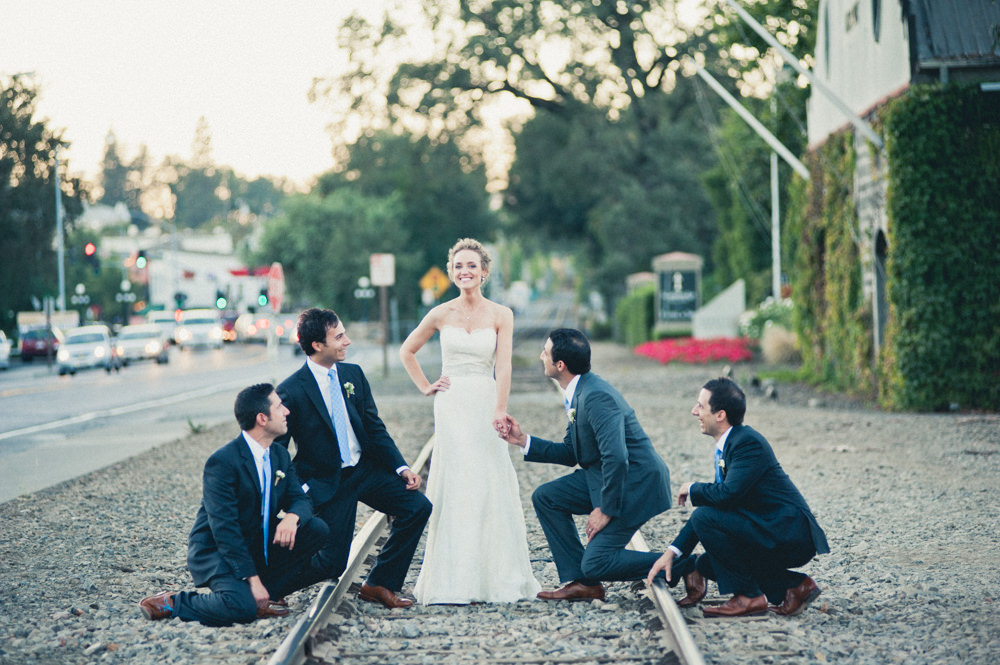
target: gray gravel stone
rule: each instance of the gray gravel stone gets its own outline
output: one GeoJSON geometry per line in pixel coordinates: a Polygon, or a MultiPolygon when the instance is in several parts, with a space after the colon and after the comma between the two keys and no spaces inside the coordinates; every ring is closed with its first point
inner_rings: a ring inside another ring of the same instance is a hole
{"type": "MultiPolygon", "coordinates": [[[[953,663],[990,665],[1000,661],[1000,415],[979,413],[897,414],[879,412],[856,400],[781,384],[777,401],[749,390],[748,422],[768,437],[788,473],[803,492],[828,536],[832,551],[803,568],[823,587],[823,595],[800,617],[729,621],[705,619],[697,607],[682,611],[708,663],[953,663]]],[[[248,665],[265,662],[315,596],[315,588],[291,596],[292,616],[221,629],[174,621],[146,622],[135,605],[141,597],[166,589],[179,590],[192,586],[185,566],[186,538],[199,503],[201,470],[206,457],[235,434],[235,425],[193,435],[72,481],[0,505],[0,664],[211,663],[248,665]]],[[[614,583],[604,603],[561,605],[529,600],[510,605],[419,608],[390,612],[367,603],[346,604],[334,653],[402,650],[413,640],[437,639],[442,653],[480,657],[583,657],[611,647],[624,658],[662,656],[642,605],[643,595],[633,584],[614,583]]],[[[700,384],[723,371],[721,366],[659,365],[611,345],[595,344],[594,370],[623,390],[670,469],[674,490],[687,480],[709,480],[711,442],[699,433],[690,411],[700,384]]],[[[432,433],[432,406],[404,377],[372,377],[382,415],[410,460],[432,433]]],[[[532,434],[560,438],[564,424],[560,399],[543,383],[517,379],[509,410],[532,434]]],[[[523,492],[533,567],[544,588],[557,586],[556,571],[528,498],[535,487],[567,469],[526,463],[512,450],[523,492]]],[[[653,549],[662,549],[677,532],[692,509],[676,507],[648,523],[645,535],[653,549]]],[[[754,366],[736,365],[734,378],[748,389],[754,366]]],[[[541,369],[531,362],[522,372],[536,379],[541,369]]],[[[419,555],[405,587],[411,590],[419,567],[419,555]]],[[[711,583],[707,602],[723,601],[711,583]]],[[[424,662],[446,662],[443,654],[424,662]]]]}

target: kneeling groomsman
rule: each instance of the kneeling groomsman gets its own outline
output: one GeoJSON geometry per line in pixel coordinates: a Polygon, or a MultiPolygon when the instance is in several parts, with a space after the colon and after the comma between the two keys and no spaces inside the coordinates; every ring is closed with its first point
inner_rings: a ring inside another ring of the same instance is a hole
{"type": "Polygon", "coordinates": [[[234,412],[242,433],[210,456],[204,467],[202,502],[189,538],[188,566],[196,586],[211,588],[211,593],[203,594],[191,591],[163,592],[143,599],[138,606],[148,620],[175,618],[214,626],[248,623],[257,618],[289,614],[284,596],[323,579],[325,575],[313,558],[330,534],[325,522],[313,516],[311,502],[303,492],[286,448],[270,444],[287,430],[288,411],[271,384],[261,383],[242,390],[236,398],[234,412]]]}
{"type": "Polygon", "coordinates": [[[797,615],[822,592],[811,577],[788,569],[802,566],[818,554],[830,552],[826,537],[797,488],[782,469],[765,437],[743,423],[746,406],[745,394],[735,383],[725,377],[706,382],[691,413],[699,420],[702,433],[715,439],[715,483],[685,483],[679,491],[678,504],[684,506],[688,498],[696,508],[666,553],[654,564],[646,579],[650,585],[661,570],[672,587],[683,576],[688,594],[677,604],[682,607],[697,605],[706,595],[707,579],[716,580],[721,593],[733,593],[733,597],[721,606],[703,608],[705,617],[735,617],[765,614],[769,610],[780,615],[797,615]],[[705,552],[698,557],[691,553],[700,540],[705,552]]]}

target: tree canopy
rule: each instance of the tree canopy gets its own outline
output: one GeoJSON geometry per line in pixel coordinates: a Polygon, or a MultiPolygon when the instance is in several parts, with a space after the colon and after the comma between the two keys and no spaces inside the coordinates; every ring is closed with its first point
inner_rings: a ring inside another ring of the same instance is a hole
{"type": "MultiPolygon", "coordinates": [[[[17,311],[33,309],[33,300],[58,296],[58,270],[55,246],[56,227],[55,170],[57,147],[67,146],[60,133],[49,126],[47,120],[36,118],[37,89],[29,76],[0,77],[0,239],[0,308],[0,326],[10,328],[17,311]]],[[[86,193],[77,178],[62,178],[61,194],[66,230],[72,229],[73,221],[80,213],[86,193]]]]}

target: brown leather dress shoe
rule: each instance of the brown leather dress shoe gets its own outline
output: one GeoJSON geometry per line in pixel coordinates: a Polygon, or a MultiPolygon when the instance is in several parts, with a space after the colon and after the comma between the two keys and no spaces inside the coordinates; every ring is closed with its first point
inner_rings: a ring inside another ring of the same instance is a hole
{"type": "Polygon", "coordinates": [[[752,598],[742,595],[737,595],[732,598],[721,606],[713,607],[703,607],[703,616],[716,618],[721,617],[735,617],[758,616],[767,614],[768,603],[765,595],[761,594],[762,595],[752,598]]]}
{"type": "Polygon", "coordinates": [[[779,605],[773,605],[769,607],[770,611],[783,616],[794,616],[800,614],[814,600],[821,594],[821,589],[811,577],[806,576],[804,580],[797,586],[792,588],[787,589],[784,601],[779,605]]]}
{"type": "Polygon", "coordinates": [[[388,609],[401,608],[410,608],[413,604],[413,600],[398,597],[393,591],[381,586],[374,586],[363,583],[358,596],[363,600],[370,602],[376,602],[381,604],[388,609]]]}
{"type": "Polygon", "coordinates": [[[167,592],[162,592],[142,599],[139,604],[139,608],[147,619],[152,620],[157,620],[169,618],[173,617],[173,600],[174,594],[167,592]]]}
{"type": "Polygon", "coordinates": [[[603,600],[605,597],[605,590],[602,584],[592,585],[585,585],[577,581],[573,581],[560,589],[551,591],[542,591],[537,594],[537,598],[545,600],[566,600],[570,601],[585,600],[603,600]]]}
{"type": "Polygon", "coordinates": [[[705,596],[707,592],[707,581],[696,569],[684,577],[685,587],[687,595],[677,602],[677,606],[683,608],[694,606],[700,602],[705,596]]]}
{"type": "Polygon", "coordinates": [[[259,608],[257,610],[257,618],[280,617],[289,616],[290,611],[287,606],[283,606],[277,602],[271,601],[268,607],[263,609],[259,608]]]}

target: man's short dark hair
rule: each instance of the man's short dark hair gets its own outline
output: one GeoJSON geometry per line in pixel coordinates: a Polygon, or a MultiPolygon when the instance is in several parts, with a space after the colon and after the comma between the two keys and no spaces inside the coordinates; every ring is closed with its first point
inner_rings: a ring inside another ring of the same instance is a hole
{"type": "Polygon", "coordinates": [[[271,405],[270,396],[275,390],[271,383],[260,383],[245,388],[238,393],[234,406],[234,414],[241,430],[248,431],[255,427],[257,414],[262,413],[270,415],[271,405]]]}
{"type": "Polygon", "coordinates": [[[590,371],[591,367],[590,359],[591,353],[589,342],[586,336],[580,330],[565,328],[561,328],[551,331],[548,337],[552,342],[551,358],[553,363],[560,361],[564,362],[569,372],[575,375],[582,375],[590,371]]]}
{"type": "Polygon", "coordinates": [[[725,411],[728,423],[734,427],[742,424],[746,410],[746,399],[744,393],[735,382],[724,376],[707,382],[702,388],[710,393],[709,406],[714,414],[721,410],[725,411]]]}
{"type": "Polygon", "coordinates": [[[301,348],[308,357],[312,355],[317,351],[313,346],[313,342],[326,342],[328,329],[336,328],[340,321],[338,316],[334,311],[327,309],[311,308],[304,311],[299,317],[297,326],[298,342],[301,348]]]}

